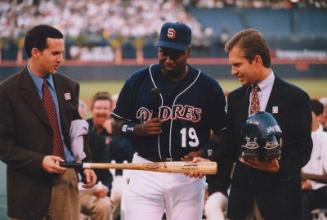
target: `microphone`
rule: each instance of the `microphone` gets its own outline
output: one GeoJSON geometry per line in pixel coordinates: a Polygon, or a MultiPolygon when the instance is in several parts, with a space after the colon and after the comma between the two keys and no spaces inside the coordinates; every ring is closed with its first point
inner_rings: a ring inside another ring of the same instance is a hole
{"type": "Polygon", "coordinates": [[[157,118],[158,116],[158,115],[160,104],[161,99],[160,98],[160,92],[158,88],[154,87],[150,90],[151,100],[152,116],[152,118],[157,118]]]}

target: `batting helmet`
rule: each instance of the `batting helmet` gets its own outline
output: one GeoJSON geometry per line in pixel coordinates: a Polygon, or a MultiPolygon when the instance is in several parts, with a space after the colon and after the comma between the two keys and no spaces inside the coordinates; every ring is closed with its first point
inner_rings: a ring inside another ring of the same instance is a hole
{"type": "Polygon", "coordinates": [[[274,118],[270,113],[264,112],[258,112],[248,117],[242,129],[242,135],[241,156],[245,159],[252,159],[256,158],[262,161],[269,161],[275,159],[280,159],[281,155],[282,139],[282,132],[279,126],[274,118]]]}

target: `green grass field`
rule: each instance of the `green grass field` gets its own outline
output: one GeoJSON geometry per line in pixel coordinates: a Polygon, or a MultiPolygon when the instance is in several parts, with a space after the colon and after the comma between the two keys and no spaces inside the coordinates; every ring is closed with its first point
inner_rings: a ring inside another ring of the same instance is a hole
{"type": "MultiPolygon", "coordinates": [[[[99,82],[80,82],[81,87],[81,91],[80,95],[81,99],[85,100],[88,102],[94,94],[98,91],[107,91],[113,94],[117,94],[121,89],[123,85],[124,81],[103,81],[99,82]]],[[[318,98],[322,96],[327,96],[327,79],[285,79],[288,81],[298,86],[304,90],[312,97],[318,98]]],[[[0,161],[0,220],[6,219],[6,200],[5,187],[6,187],[5,180],[6,182],[5,173],[5,165],[0,161]]],[[[239,87],[239,83],[237,79],[231,80],[219,80],[219,81],[224,91],[231,91],[236,88],[239,87]]]]}

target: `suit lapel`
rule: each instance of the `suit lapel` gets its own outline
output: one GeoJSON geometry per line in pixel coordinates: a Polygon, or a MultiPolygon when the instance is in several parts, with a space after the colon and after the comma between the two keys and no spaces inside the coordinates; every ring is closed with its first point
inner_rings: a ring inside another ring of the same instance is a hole
{"type": "Polygon", "coordinates": [[[240,104],[239,108],[240,112],[240,119],[243,125],[243,121],[244,123],[248,117],[249,111],[249,100],[250,92],[251,90],[249,86],[248,86],[244,88],[244,95],[241,96],[240,104]]]}
{"type": "Polygon", "coordinates": [[[66,121],[64,110],[64,106],[65,102],[64,98],[65,88],[63,87],[64,85],[65,84],[61,83],[59,78],[55,73],[53,76],[54,85],[56,90],[56,93],[58,101],[59,111],[60,116],[61,128],[63,132],[63,134],[66,134],[67,129],[70,129],[66,127],[67,122],[66,121]]]}
{"type": "Polygon", "coordinates": [[[249,91],[250,91],[247,86],[244,87],[240,88],[240,89],[235,96],[229,97],[232,98],[228,101],[229,107],[227,108],[231,111],[229,112],[228,113],[228,118],[229,116],[231,123],[233,120],[234,125],[230,124],[230,126],[237,126],[232,129],[235,129],[235,132],[240,132],[242,126],[248,117],[249,96],[249,91]]]}
{"type": "Polygon", "coordinates": [[[51,128],[48,120],[43,108],[43,106],[35,85],[26,68],[22,71],[20,80],[19,84],[21,85],[19,86],[21,95],[27,104],[32,110],[40,119],[44,124],[50,128],[51,128]]]}
{"type": "Polygon", "coordinates": [[[60,118],[62,118],[63,112],[64,101],[63,97],[64,93],[64,89],[60,83],[59,84],[59,80],[57,76],[55,75],[53,75],[53,79],[55,88],[56,89],[56,93],[58,100],[59,110],[60,114],[60,118]]]}

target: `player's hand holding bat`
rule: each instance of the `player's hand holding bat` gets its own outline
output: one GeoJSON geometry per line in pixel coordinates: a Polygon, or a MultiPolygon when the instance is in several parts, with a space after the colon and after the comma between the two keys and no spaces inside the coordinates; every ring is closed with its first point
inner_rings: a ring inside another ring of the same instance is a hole
{"type": "Polygon", "coordinates": [[[183,156],[181,159],[183,161],[192,161],[194,157],[201,157],[203,154],[203,150],[201,149],[197,151],[194,151],[188,153],[188,154],[183,156]]]}
{"type": "MultiPolygon", "coordinates": [[[[198,170],[193,170],[195,171],[190,171],[189,173],[185,173],[185,175],[191,177],[198,178],[200,179],[204,177],[205,175],[204,173],[198,170]]],[[[205,162],[211,162],[210,160],[200,157],[193,157],[192,162],[192,163],[205,162]]]]}
{"type": "MultiPolygon", "coordinates": [[[[195,163],[200,162],[210,162],[210,160],[205,159],[201,157],[203,154],[203,150],[201,149],[197,151],[195,151],[189,152],[189,153],[180,159],[183,161],[190,161],[195,163]]],[[[187,176],[197,178],[201,178],[205,175],[200,171],[192,171],[192,172],[185,174],[187,176]]]]}
{"type": "Polygon", "coordinates": [[[134,129],[134,134],[137,136],[148,136],[157,135],[161,134],[162,130],[161,128],[162,122],[159,118],[152,118],[142,124],[137,124],[134,129]]]}

